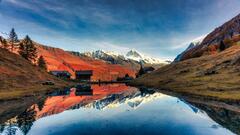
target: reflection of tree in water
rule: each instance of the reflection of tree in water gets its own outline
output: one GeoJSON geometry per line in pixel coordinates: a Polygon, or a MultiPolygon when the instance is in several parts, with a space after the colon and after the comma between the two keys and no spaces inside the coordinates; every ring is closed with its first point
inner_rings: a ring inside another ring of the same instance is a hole
{"type": "Polygon", "coordinates": [[[140,87],[139,90],[141,93],[142,98],[143,97],[147,95],[151,95],[155,93],[156,92],[152,89],[147,88],[143,87],[140,87]]]}
{"type": "Polygon", "coordinates": [[[15,135],[17,130],[21,130],[23,134],[27,134],[31,128],[33,124],[33,123],[36,119],[36,114],[39,109],[40,112],[44,106],[45,102],[45,98],[41,98],[43,99],[39,99],[38,103],[34,105],[33,105],[23,112],[2,124],[0,124],[0,134],[3,133],[9,135],[15,135]]]}
{"type": "Polygon", "coordinates": [[[14,126],[10,124],[9,127],[7,127],[6,131],[7,129],[6,134],[9,135],[15,135],[17,130],[17,127],[14,126]]]}
{"type": "Polygon", "coordinates": [[[7,127],[5,124],[1,124],[0,127],[0,133],[3,133],[4,131],[4,134],[9,135],[15,135],[17,130],[16,124],[13,124],[15,123],[11,120],[9,120],[8,123],[7,127]]]}
{"type": "Polygon", "coordinates": [[[40,112],[43,108],[46,100],[40,100],[37,104],[39,110],[40,112]]]}
{"type": "Polygon", "coordinates": [[[208,115],[211,118],[216,122],[226,128],[237,134],[240,134],[240,113],[221,108],[209,106],[201,104],[191,103],[200,109],[204,110],[208,115]]]}
{"type": "Polygon", "coordinates": [[[4,130],[5,126],[6,125],[2,124],[0,126],[0,132],[1,134],[4,130]]]}
{"type": "Polygon", "coordinates": [[[33,124],[33,123],[35,120],[36,113],[35,109],[35,105],[34,105],[19,115],[14,118],[13,118],[9,120],[3,124],[0,125],[0,133],[3,133],[9,135],[15,135],[17,130],[20,129],[24,135],[26,135],[31,128],[33,124]]]}
{"type": "Polygon", "coordinates": [[[36,113],[35,109],[35,105],[34,104],[31,108],[27,109],[27,110],[16,117],[17,121],[18,128],[19,127],[22,131],[25,135],[26,135],[31,128],[33,124],[33,123],[35,120],[36,113]]]}

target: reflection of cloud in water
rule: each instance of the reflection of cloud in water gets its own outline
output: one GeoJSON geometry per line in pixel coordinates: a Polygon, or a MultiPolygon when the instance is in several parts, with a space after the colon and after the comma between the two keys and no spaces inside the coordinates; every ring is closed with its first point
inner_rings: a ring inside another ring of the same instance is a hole
{"type": "Polygon", "coordinates": [[[165,95],[161,93],[156,93],[152,94],[149,94],[143,97],[139,96],[128,100],[129,101],[126,101],[129,106],[135,109],[136,108],[140,106],[142,104],[146,103],[162,98],[166,97],[168,95],[165,95]]]}

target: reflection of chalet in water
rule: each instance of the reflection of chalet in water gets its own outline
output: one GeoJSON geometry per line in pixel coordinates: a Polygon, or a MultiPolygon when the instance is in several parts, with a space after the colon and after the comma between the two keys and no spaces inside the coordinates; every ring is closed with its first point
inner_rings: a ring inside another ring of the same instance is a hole
{"type": "Polygon", "coordinates": [[[92,95],[93,95],[93,90],[90,85],[78,85],[76,88],[75,95],[77,96],[92,95]]]}
{"type": "Polygon", "coordinates": [[[63,70],[61,71],[57,70],[55,71],[50,71],[49,73],[57,77],[61,78],[65,78],[70,79],[71,75],[68,71],[63,70]]]}
{"type": "Polygon", "coordinates": [[[91,70],[80,70],[75,72],[76,78],[76,80],[86,81],[90,81],[91,79],[92,74],[93,76],[93,71],[91,70]]]}

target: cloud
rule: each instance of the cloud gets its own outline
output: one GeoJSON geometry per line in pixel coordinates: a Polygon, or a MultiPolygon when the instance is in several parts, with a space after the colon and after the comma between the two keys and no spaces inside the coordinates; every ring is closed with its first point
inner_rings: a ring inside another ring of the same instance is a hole
{"type": "Polygon", "coordinates": [[[127,47],[123,47],[127,45],[119,45],[113,44],[109,42],[104,41],[102,42],[95,42],[94,45],[95,46],[100,49],[107,51],[114,51],[118,52],[122,54],[124,54],[130,50],[131,49],[127,47]]]}
{"type": "Polygon", "coordinates": [[[4,2],[10,3],[19,7],[25,8],[33,10],[35,10],[34,6],[35,7],[32,3],[30,3],[26,2],[17,0],[4,0],[4,2]]]}
{"type": "Polygon", "coordinates": [[[0,31],[7,32],[14,26],[21,36],[28,34],[39,42],[70,50],[84,51],[101,49],[106,50],[115,50],[119,52],[126,51],[129,49],[135,48],[141,52],[157,57],[173,57],[186,48],[189,43],[197,37],[209,32],[213,29],[232,17],[238,12],[240,12],[239,8],[240,4],[240,0],[230,0],[231,2],[224,0],[186,0],[183,2],[180,0],[176,1],[162,0],[152,0],[150,3],[145,0],[88,0],[73,0],[69,1],[63,0],[3,0],[0,6],[0,19],[5,21],[0,21],[0,31]]]}
{"type": "Polygon", "coordinates": [[[35,14],[47,19],[52,22],[59,24],[66,28],[77,27],[76,21],[83,21],[81,22],[92,24],[101,27],[106,27],[110,25],[118,25],[129,24],[128,21],[122,19],[117,17],[117,11],[114,16],[111,9],[110,10],[104,7],[104,5],[99,4],[92,2],[83,3],[85,2],[79,2],[76,4],[71,2],[55,1],[56,0],[50,1],[43,0],[41,1],[32,1],[26,0],[28,1],[14,0],[5,0],[5,2],[9,3],[18,8],[23,8],[29,10],[30,10],[35,14]]]}

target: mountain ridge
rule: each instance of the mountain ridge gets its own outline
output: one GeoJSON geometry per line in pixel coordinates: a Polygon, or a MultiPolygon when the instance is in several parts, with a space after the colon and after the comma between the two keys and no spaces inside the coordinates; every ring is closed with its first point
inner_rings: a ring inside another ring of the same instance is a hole
{"type": "Polygon", "coordinates": [[[174,62],[179,62],[182,58],[185,53],[191,49],[195,47],[196,47],[201,44],[205,37],[206,36],[202,36],[202,37],[196,39],[191,42],[190,43],[188,46],[183,52],[176,56],[176,59],[175,57],[174,62]]]}
{"type": "MultiPolygon", "coordinates": [[[[116,59],[121,59],[127,61],[135,61],[139,63],[144,62],[142,63],[149,64],[169,64],[168,60],[164,60],[156,58],[154,58],[144,55],[140,53],[134,49],[133,49],[129,51],[124,55],[120,54],[119,54],[115,52],[110,51],[98,50],[90,52],[85,52],[80,54],[83,55],[85,55],[89,57],[100,59],[108,61],[109,60],[105,57],[108,57],[110,59],[113,59],[113,61],[116,59]]],[[[110,60],[109,61],[111,62],[110,60]]],[[[114,62],[113,63],[114,65],[114,62]]]]}
{"type": "Polygon", "coordinates": [[[201,44],[185,52],[181,59],[181,61],[184,60],[199,57],[206,55],[210,55],[213,54],[218,53],[219,47],[220,47],[220,43],[223,42],[226,48],[230,47],[234,45],[239,44],[240,36],[240,14],[239,14],[233,18],[214,30],[205,37],[201,44]]]}
{"type": "Polygon", "coordinates": [[[144,75],[130,83],[135,86],[140,86],[153,87],[161,90],[161,89],[186,95],[193,97],[199,97],[209,99],[215,99],[223,101],[236,102],[240,102],[240,92],[237,90],[239,89],[240,77],[239,75],[240,69],[240,13],[239,15],[217,28],[212,32],[205,37],[202,43],[192,48],[185,52],[179,62],[175,62],[165,66],[149,74],[144,75]],[[219,42],[225,42],[222,45],[224,49],[219,49],[219,42]]]}

